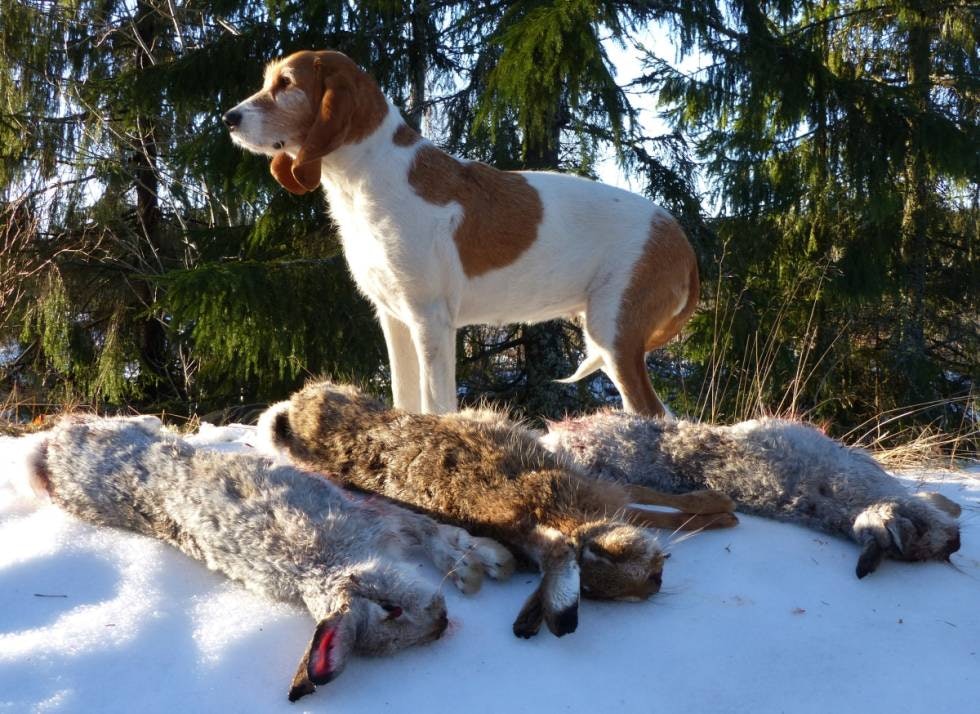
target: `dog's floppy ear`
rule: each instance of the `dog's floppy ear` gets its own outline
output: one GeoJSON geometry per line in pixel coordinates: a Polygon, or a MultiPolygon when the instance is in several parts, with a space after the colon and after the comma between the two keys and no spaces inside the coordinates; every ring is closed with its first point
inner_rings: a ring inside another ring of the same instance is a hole
{"type": "Polygon", "coordinates": [[[307,650],[300,662],[290,688],[288,697],[291,703],[314,691],[316,687],[327,683],[341,673],[355,644],[356,630],[349,606],[346,604],[319,622],[315,630],[307,650]]]}
{"type": "Polygon", "coordinates": [[[270,169],[272,174],[276,181],[288,191],[297,195],[302,195],[310,192],[293,175],[292,171],[293,161],[285,152],[280,152],[271,160],[270,169]]]}
{"type": "MultiPolygon", "coordinates": [[[[355,108],[356,98],[353,83],[342,67],[333,70],[319,57],[314,61],[315,85],[320,93],[319,98],[312,96],[313,102],[319,106],[316,117],[300,150],[291,165],[291,173],[296,182],[307,191],[314,190],[320,183],[320,159],[340,147],[347,138],[355,108]]],[[[289,190],[289,186],[280,181],[289,190]]]]}

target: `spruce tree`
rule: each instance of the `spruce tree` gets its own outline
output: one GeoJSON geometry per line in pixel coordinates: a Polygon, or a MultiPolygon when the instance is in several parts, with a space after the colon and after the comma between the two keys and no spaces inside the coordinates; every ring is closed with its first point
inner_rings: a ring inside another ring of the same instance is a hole
{"type": "MultiPolygon", "coordinates": [[[[678,214],[702,258],[703,301],[685,338],[649,360],[659,387],[679,410],[721,418],[744,416],[760,405],[831,418],[840,430],[885,409],[969,393],[978,376],[978,210],[977,17],[965,3],[948,0],[751,0],[680,0],[671,3],[525,0],[489,3],[207,0],[189,5],[153,0],[60,3],[0,0],[0,349],[5,389],[31,390],[45,401],[70,399],[190,413],[282,397],[309,374],[326,373],[386,389],[386,354],[371,309],[350,282],[321,193],[292,197],[271,181],[265,160],[236,150],[219,121],[223,111],[255,90],[266,61],[299,49],[328,47],[344,51],[368,69],[413,124],[452,153],[507,169],[550,169],[594,176],[597,157],[610,149],[651,198],[678,214]],[[656,92],[673,134],[646,137],[605,53],[610,41],[646,52],[647,71],[628,88],[656,92]],[[637,36],[652,24],[668,33],[681,53],[700,52],[702,69],[688,75],[638,45],[637,36]]],[[[566,322],[533,327],[470,327],[459,334],[459,383],[464,401],[492,398],[533,417],[589,408],[612,397],[602,376],[566,389],[550,382],[569,373],[581,357],[581,335],[566,322]]],[[[918,417],[962,419],[963,402],[951,402],[918,417]]]]}

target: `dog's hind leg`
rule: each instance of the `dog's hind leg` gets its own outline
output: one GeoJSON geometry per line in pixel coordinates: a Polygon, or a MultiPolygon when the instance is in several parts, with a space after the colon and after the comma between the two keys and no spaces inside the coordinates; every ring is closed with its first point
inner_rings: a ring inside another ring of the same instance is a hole
{"type": "MultiPolygon", "coordinates": [[[[610,279],[604,288],[590,296],[586,311],[584,328],[589,358],[587,362],[589,368],[599,363],[621,394],[624,411],[656,417],[666,416],[666,409],[653,388],[645,364],[645,342],[648,334],[647,325],[648,316],[633,316],[630,305],[621,304],[626,297],[623,292],[623,286],[610,279]],[[621,318],[624,313],[632,316],[629,320],[621,318]]],[[[581,367],[575,376],[584,376],[585,369],[581,367]]]]}

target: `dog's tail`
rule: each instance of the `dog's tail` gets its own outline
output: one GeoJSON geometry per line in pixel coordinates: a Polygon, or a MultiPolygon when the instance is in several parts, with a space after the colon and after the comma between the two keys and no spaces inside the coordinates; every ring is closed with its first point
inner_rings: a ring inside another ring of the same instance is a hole
{"type": "Polygon", "coordinates": [[[603,368],[604,364],[603,358],[599,355],[587,355],[574,374],[566,378],[555,380],[557,383],[570,384],[576,382],[586,377],[603,368]]]}

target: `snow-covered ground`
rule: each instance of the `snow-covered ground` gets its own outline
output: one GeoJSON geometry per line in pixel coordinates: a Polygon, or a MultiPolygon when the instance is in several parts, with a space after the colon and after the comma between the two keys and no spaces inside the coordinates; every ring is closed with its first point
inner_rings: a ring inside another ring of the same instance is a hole
{"type": "MultiPolygon", "coordinates": [[[[854,575],[856,545],[796,527],[745,516],[735,530],[705,533],[672,545],[661,594],[642,604],[582,602],[578,632],[559,640],[544,631],[530,642],[514,638],[511,623],[538,576],[519,572],[508,584],[488,582],[477,596],[465,597],[448,585],[443,587],[453,624],[443,640],[384,659],[354,659],[339,678],[296,704],[286,702],[287,687],[314,623],[303,611],[257,598],[160,542],[128,533],[88,526],[53,508],[21,501],[6,481],[20,466],[23,441],[0,437],[0,712],[441,712],[887,712],[975,712],[980,701],[980,473],[922,473],[926,488],[935,489],[964,505],[962,547],[951,565],[886,563],[861,582],[854,575]]],[[[197,441],[225,449],[248,449],[249,428],[207,429],[197,441]]],[[[419,567],[438,583],[439,575],[419,558],[419,567]]]]}

